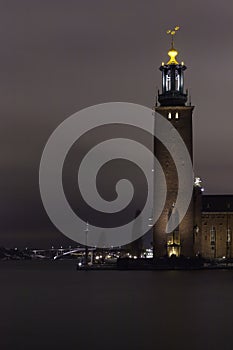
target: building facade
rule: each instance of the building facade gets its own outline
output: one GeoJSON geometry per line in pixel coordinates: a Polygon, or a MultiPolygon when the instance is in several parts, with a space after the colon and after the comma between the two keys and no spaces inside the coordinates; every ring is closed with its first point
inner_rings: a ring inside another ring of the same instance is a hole
{"type": "Polygon", "coordinates": [[[233,195],[203,195],[202,198],[202,203],[201,226],[196,232],[195,236],[197,251],[203,257],[212,259],[219,258],[233,258],[232,234],[233,222],[233,195]]]}

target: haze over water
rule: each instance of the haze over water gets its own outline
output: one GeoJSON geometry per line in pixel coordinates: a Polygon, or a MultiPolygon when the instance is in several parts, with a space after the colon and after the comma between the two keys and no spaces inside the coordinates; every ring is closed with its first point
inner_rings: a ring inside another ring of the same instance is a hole
{"type": "Polygon", "coordinates": [[[24,261],[7,261],[0,264],[1,284],[1,297],[0,301],[1,313],[0,323],[1,335],[1,349],[7,350],[12,349],[110,349],[186,349],[193,350],[217,349],[232,350],[233,273],[228,270],[212,271],[75,271],[75,261],[38,262],[24,261]]]}

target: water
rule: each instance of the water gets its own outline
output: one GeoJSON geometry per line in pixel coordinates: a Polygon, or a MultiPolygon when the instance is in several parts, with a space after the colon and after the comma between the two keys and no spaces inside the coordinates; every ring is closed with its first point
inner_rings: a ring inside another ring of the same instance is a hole
{"type": "Polygon", "coordinates": [[[64,262],[60,261],[54,262],[9,261],[0,263],[1,289],[0,308],[1,312],[0,323],[0,346],[2,350],[15,349],[91,349],[163,349],[194,349],[213,350],[217,349],[232,350],[233,275],[233,271],[86,271],[76,271],[74,262],[68,261],[64,262]]]}

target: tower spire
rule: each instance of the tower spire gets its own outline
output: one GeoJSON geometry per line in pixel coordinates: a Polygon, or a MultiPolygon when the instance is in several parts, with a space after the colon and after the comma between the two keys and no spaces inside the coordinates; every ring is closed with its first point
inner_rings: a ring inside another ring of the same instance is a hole
{"type": "Polygon", "coordinates": [[[158,95],[158,100],[161,106],[170,106],[168,105],[178,106],[185,105],[187,98],[187,94],[184,93],[184,72],[186,68],[183,62],[179,63],[176,59],[178,52],[174,46],[174,37],[180,28],[181,27],[177,26],[172,29],[167,30],[166,33],[171,36],[171,47],[168,52],[169,60],[166,64],[162,63],[160,69],[162,72],[162,93],[158,95]]]}
{"type": "Polygon", "coordinates": [[[165,32],[169,35],[171,35],[171,47],[173,50],[174,46],[174,36],[176,33],[180,28],[181,27],[177,26],[173,29],[170,29],[165,32]]]}
{"type": "Polygon", "coordinates": [[[168,52],[168,57],[169,55],[170,59],[167,63],[168,65],[173,64],[179,64],[176,59],[177,54],[178,56],[178,52],[174,47],[174,37],[176,33],[180,28],[181,27],[177,26],[173,29],[170,29],[166,31],[167,34],[171,36],[171,48],[168,52]]]}

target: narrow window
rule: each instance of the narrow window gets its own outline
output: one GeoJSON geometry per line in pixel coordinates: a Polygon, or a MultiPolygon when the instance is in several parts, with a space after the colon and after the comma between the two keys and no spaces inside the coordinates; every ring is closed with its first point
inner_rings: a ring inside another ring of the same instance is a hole
{"type": "Polygon", "coordinates": [[[210,241],[211,245],[215,245],[216,237],[216,231],[215,227],[212,227],[210,231],[210,241]]]}
{"type": "Polygon", "coordinates": [[[227,243],[230,243],[231,241],[231,230],[229,227],[227,230],[227,243]]]}
{"type": "Polygon", "coordinates": [[[171,73],[169,69],[166,76],[166,91],[170,91],[171,89],[171,73]]]}
{"type": "Polygon", "coordinates": [[[175,80],[176,90],[179,91],[180,87],[180,76],[178,71],[176,71],[175,76],[175,80]]]}

